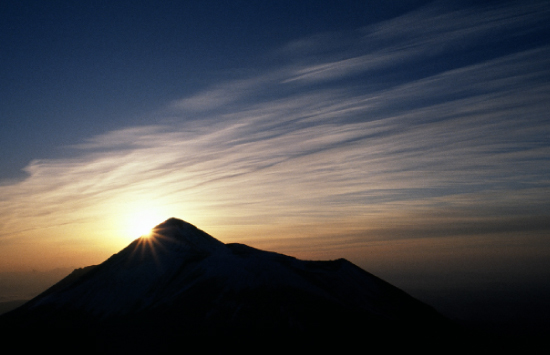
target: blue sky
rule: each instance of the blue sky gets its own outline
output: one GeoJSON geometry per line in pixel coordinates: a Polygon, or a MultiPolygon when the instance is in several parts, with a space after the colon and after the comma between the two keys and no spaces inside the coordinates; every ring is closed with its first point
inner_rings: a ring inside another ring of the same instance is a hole
{"type": "Polygon", "coordinates": [[[21,177],[20,171],[31,159],[58,156],[60,145],[75,143],[84,138],[125,126],[149,122],[148,112],[158,109],[172,100],[192,94],[215,82],[259,67],[274,59],[269,52],[299,37],[327,31],[358,28],[372,20],[402,11],[413,5],[401,5],[389,12],[378,1],[372,6],[357,2],[299,2],[283,1],[275,3],[175,1],[120,1],[116,4],[106,1],[86,1],[75,3],[63,1],[13,1],[0,4],[2,14],[0,44],[4,50],[0,59],[2,67],[2,121],[10,126],[2,131],[2,177],[21,177]]]}
{"type": "Polygon", "coordinates": [[[187,220],[225,242],[241,242],[306,258],[347,258],[374,273],[413,288],[413,281],[434,285],[436,280],[458,285],[465,271],[477,275],[472,282],[525,280],[541,286],[548,275],[550,216],[550,126],[549,122],[550,66],[550,8],[545,1],[512,2],[424,1],[329,1],[257,3],[241,2],[77,2],[18,2],[0,4],[0,83],[0,145],[3,153],[0,157],[0,270],[97,264],[139,235],[131,226],[139,222],[156,223],[173,216],[187,220]]]}

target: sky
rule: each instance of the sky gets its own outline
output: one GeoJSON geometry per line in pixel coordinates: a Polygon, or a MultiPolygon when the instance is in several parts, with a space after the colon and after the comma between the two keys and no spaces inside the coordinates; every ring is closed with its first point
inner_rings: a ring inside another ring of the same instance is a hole
{"type": "Polygon", "coordinates": [[[412,293],[465,289],[495,292],[503,287],[525,293],[550,294],[547,282],[550,272],[550,9],[547,1],[281,1],[274,2],[222,1],[22,1],[0,3],[0,272],[80,267],[100,263],[155,225],[172,216],[188,221],[224,242],[238,242],[307,259],[345,258],[412,293]]]}

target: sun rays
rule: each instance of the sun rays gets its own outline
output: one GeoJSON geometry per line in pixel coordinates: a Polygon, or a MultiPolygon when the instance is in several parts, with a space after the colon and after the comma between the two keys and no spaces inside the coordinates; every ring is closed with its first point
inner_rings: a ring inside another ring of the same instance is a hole
{"type": "Polygon", "coordinates": [[[127,218],[124,218],[124,225],[125,235],[131,240],[135,240],[136,238],[149,239],[153,237],[153,228],[168,217],[164,215],[168,213],[161,207],[157,205],[161,203],[155,204],[154,202],[150,202],[145,198],[141,199],[137,199],[124,205],[118,207],[125,210],[127,218]]]}
{"type": "Polygon", "coordinates": [[[135,240],[135,244],[133,250],[131,251],[132,257],[130,258],[134,259],[137,258],[140,262],[147,259],[151,259],[155,263],[157,270],[163,269],[159,258],[159,254],[166,250],[161,240],[165,237],[160,234],[155,232],[154,228],[151,228],[149,234],[142,236],[135,240]]]}

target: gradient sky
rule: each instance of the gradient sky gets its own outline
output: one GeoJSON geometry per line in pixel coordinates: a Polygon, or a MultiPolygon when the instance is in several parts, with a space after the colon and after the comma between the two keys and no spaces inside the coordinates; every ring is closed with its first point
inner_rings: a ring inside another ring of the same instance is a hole
{"type": "Polygon", "coordinates": [[[0,9],[0,271],[79,267],[100,263],[142,233],[133,226],[151,227],[173,216],[194,224],[223,242],[239,242],[304,258],[329,259],[344,257],[400,286],[422,283],[501,282],[543,284],[550,274],[550,7],[546,1],[278,1],[274,2],[222,1],[2,1],[0,9]]]}

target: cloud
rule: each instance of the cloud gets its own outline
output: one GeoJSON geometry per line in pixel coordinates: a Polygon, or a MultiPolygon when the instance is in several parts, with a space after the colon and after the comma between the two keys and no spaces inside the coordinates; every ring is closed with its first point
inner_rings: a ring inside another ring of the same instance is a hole
{"type": "MultiPolygon", "coordinates": [[[[290,63],[243,79],[219,83],[196,95],[178,100],[166,109],[172,120],[170,124],[123,128],[96,136],[74,147],[74,157],[34,161],[27,166],[28,179],[0,188],[0,240],[6,241],[56,224],[98,223],[130,213],[136,205],[146,204],[188,220],[208,230],[225,227],[229,239],[253,226],[260,226],[250,238],[281,238],[290,231],[333,236],[335,232],[365,240],[437,237],[528,231],[549,231],[544,219],[549,209],[550,174],[547,112],[550,93],[550,46],[540,46],[434,72],[397,77],[386,83],[387,73],[377,73],[382,67],[394,68],[406,63],[414,71],[420,58],[429,59],[438,44],[448,44],[436,50],[455,52],[451,43],[508,31],[510,24],[521,30],[540,22],[540,10],[524,8],[515,16],[516,7],[488,10],[480,15],[472,11],[443,12],[438,8],[427,9],[362,30],[357,43],[350,41],[345,52],[331,53],[309,65],[290,63]],[[372,71],[372,80],[358,81],[354,76],[372,71]],[[374,49],[362,50],[368,42],[373,42],[374,49]]],[[[315,48],[316,38],[309,38],[307,49],[315,48]]],[[[293,46],[295,52],[305,47],[293,46]]]]}
{"type": "Polygon", "coordinates": [[[296,41],[283,48],[282,53],[308,53],[312,56],[307,58],[314,64],[306,64],[298,66],[288,81],[301,81],[308,82],[334,80],[377,71],[404,66],[412,62],[419,64],[423,61],[430,60],[441,61],[440,55],[450,55],[463,56],[466,51],[479,51],[480,45],[486,52],[488,43],[493,47],[515,38],[535,33],[548,28],[545,22],[549,16],[550,12],[543,2],[503,7],[480,6],[476,8],[449,10],[442,4],[422,8],[416,11],[407,13],[399,17],[364,28],[358,33],[347,34],[349,38],[343,38],[342,33],[330,33],[296,41]],[[353,38],[351,44],[349,36],[353,38]]]}

